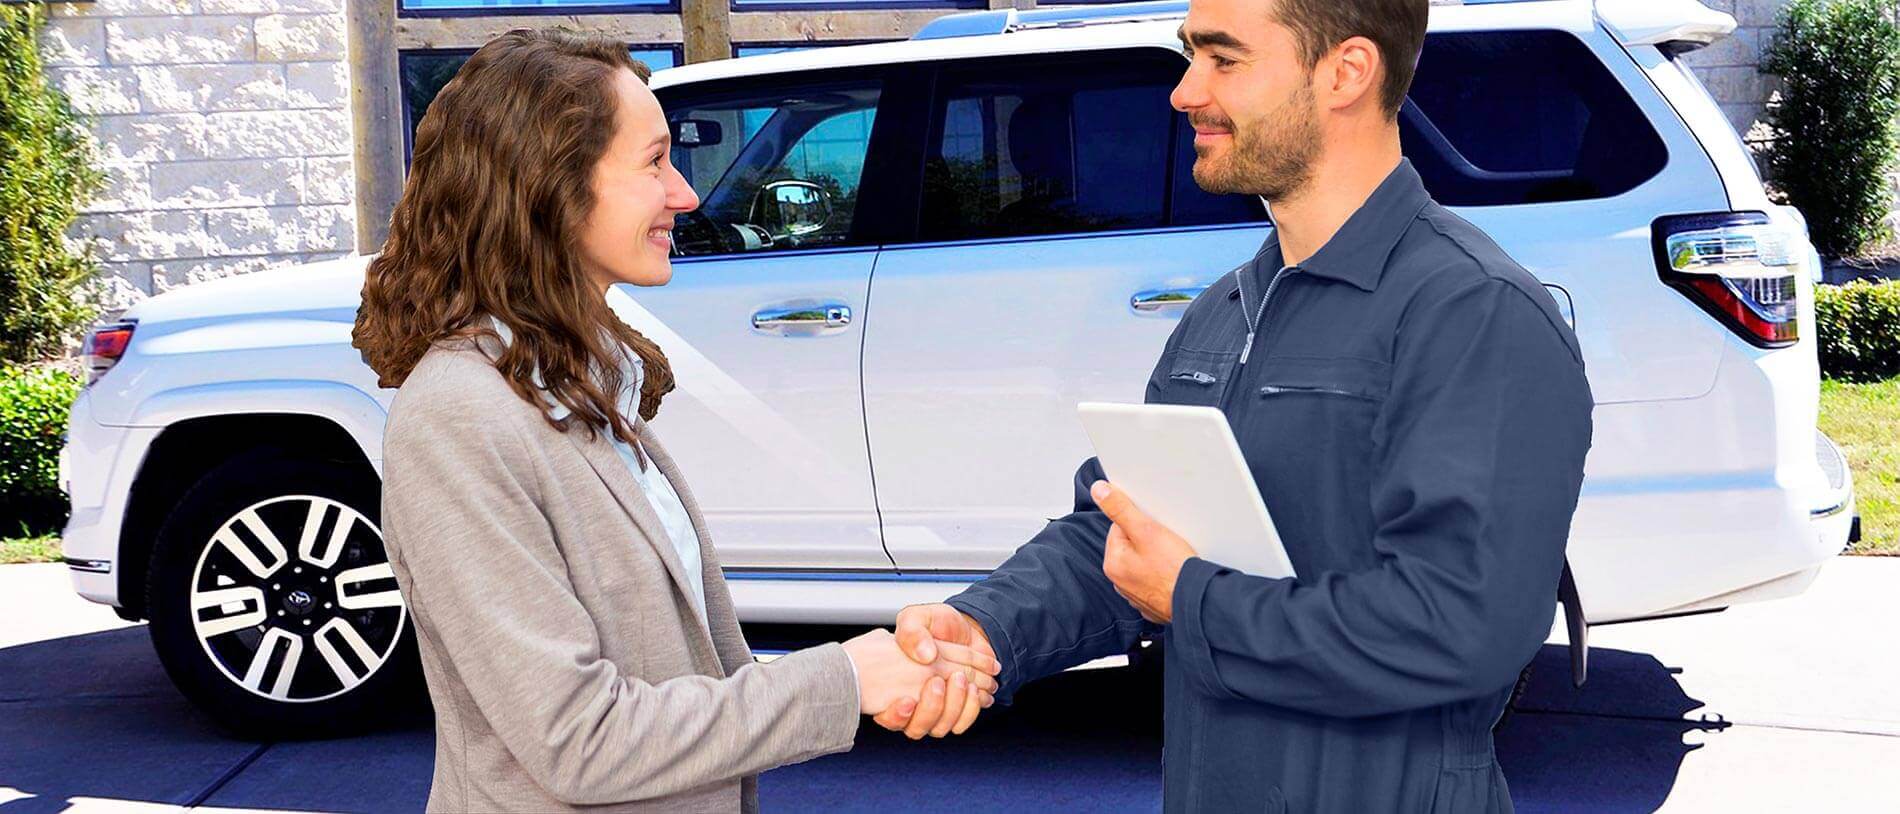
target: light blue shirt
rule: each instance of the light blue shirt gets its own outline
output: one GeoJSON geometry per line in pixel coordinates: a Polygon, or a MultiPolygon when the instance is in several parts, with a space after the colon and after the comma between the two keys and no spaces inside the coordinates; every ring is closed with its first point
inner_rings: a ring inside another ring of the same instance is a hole
{"type": "MultiPolygon", "coordinates": [[[[631,446],[610,434],[609,438],[623,462],[650,502],[677,554],[692,592],[691,600],[702,621],[707,622],[701,555],[697,535],[681,499],[669,479],[656,466],[643,468],[639,456],[631,446]]],[[[630,419],[638,415],[639,395],[644,375],[643,363],[631,349],[621,345],[619,351],[623,388],[619,396],[619,410],[630,419]]],[[[512,331],[491,315],[490,324],[504,343],[512,341],[512,331]]],[[[552,417],[558,420],[570,411],[549,396],[552,417]]],[[[533,378],[535,385],[546,391],[537,370],[533,378]]]]}

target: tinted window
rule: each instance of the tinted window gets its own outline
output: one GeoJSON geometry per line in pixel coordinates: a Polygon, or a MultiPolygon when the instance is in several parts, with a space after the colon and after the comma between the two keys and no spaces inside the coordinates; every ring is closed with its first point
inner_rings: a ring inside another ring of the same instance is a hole
{"type": "Polygon", "coordinates": [[[1495,205],[1602,198],[1625,192],[1659,172],[1667,158],[1661,139],[1607,68],[1576,37],[1563,32],[1521,31],[1434,34],[1427,38],[1410,95],[1400,117],[1402,144],[1436,201],[1446,205],[1495,205]]]}
{"type": "Polygon", "coordinates": [[[921,237],[927,241],[1153,227],[1164,225],[1172,112],[1166,100],[1174,79],[1166,73],[1101,63],[1028,65],[996,61],[981,67],[947,69],[942,76],[926,148],[921,237]]]}
{"type": "Polygon", "coordinates": [[[675,129],[674,162],[702,199],[699,211],[682,216],[675,232],[677,253],[689,256],[853,245],[852,227],[881,90],[877,82],[848,82],[786,87],[700,99],[667,100],[666,111],[675,129]]]}

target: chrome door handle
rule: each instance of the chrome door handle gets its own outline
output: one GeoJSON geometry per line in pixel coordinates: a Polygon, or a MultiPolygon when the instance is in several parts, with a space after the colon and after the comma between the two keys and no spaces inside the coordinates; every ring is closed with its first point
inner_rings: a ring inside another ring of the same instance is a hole
{"type": "Polygon", "coordinates": [[[1206,290],[1207,286],[1198,286],[1145,291],[1134,294],[1130,300],[1130,305],[1135,311],[1149,313],[1178,310],[1183,310],[1200,294],[1206,290]]]}
{"type": "Polygon", "coordinates": [[[755,330],[786,335],[797,334],[803,335],[834,332],[850,326],[852,319],[852,310],[848,305],[834,302],[810,305],[762,309],[752,316],[752,324],[755,330]]]}

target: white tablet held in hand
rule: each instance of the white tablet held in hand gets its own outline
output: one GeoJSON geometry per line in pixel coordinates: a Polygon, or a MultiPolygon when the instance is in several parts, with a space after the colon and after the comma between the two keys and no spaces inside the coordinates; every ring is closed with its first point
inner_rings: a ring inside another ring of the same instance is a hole
{"type": "Polygon", "coordinates": [[[1294,570],[1225,416],[1213,407],[1085,402],[1078,405],[1079,414],[1109,481],[1124,491],[1140,509],[1187,540],[1202,559],[1261,577],[1294,577],[1294,570]]]}

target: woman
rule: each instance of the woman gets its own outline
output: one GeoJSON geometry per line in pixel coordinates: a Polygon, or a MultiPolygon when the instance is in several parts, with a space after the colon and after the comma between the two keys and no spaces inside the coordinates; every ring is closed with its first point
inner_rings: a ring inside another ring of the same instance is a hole
{"type": "Polygon", "coordinates": [[[996,664],[971,651],[953,652],[929,666],[912,663],[884,630],[756,665],[742,638],[716,557],[687,485],[648,424],[674,382],[661,349],[613,316],[603,299],[611,284],[662,285],[670,279],[670,232],[675,216],[697,207],[697,196],[669,161],[668,125],[639,65],[615,42],[520,29],[477,51],[434,101],[417,130],[412,168],[383,252],[369,267],[353,341],[385,387],[399,386],[386,424],[382,525],[390,560],[413,615],[438,726],[430,811],[559,810],[606,803],[616,810],[731,810],[756,808],[755,774],[768,768],[850,748],[862,714],[966,713],[988,704],[996,664]]]}

